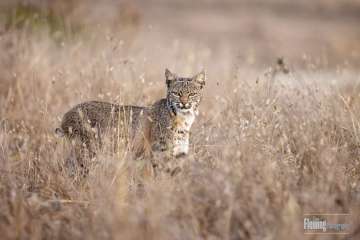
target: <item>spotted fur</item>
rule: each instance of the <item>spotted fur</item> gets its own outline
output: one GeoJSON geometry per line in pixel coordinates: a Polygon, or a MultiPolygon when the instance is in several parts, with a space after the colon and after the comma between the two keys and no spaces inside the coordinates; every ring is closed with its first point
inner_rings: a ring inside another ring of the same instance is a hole
{"type": "Polygon", "coordinates": [[[94,101],[82,103],[72,108],[64,116],[60,128],[56,128],[56,133],[60,136],[65,136],[70,139],[78,139],[81,145],[86,147],[91,156],[95,154],[97,147],[102,147],[102,140],[105,135],[113,135],[126,137],[137,155],[142,154],[150,154],[154,151],[166,151],[176,157],[182,156],[188,154],[189,150],[189,144],[190,130],[195,118],[198,113],[198,109],[202,96],[202,90],[205,84],[205,73],[202,72],[191,78],[178,77],[166,69],[165,73],[167,90],[167,94],[166,98],[161,99],[149,107],[129,106],[125,106],[104,102],[94,101]]]}

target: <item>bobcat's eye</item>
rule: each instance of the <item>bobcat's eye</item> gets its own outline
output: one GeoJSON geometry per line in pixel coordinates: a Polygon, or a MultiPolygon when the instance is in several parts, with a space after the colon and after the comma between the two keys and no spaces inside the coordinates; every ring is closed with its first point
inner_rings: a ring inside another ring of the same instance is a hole
{"type": "Polygon", "coordinates": [[[171,94],[175,96],[180,97],[182,95],[178,92],[171,92],[171,94]]]}

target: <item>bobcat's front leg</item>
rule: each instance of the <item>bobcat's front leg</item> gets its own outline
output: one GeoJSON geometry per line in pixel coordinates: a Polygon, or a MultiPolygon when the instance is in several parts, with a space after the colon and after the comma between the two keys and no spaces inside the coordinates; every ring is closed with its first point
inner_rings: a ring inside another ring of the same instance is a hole
{"type": "Polygon", "coordinates": [[[174,134],[173,144],[172,155],[176,157],[176,158],[184,156],[188,154],[189,150],[189,131],[185,130],[177,130],[174,134]]]}

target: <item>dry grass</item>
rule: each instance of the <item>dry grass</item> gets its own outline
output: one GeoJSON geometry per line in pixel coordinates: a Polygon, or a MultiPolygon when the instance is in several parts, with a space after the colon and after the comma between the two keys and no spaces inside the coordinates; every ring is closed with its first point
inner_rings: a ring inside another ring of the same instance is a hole
{"type": "MultiPolygon", "coordinates": [[[[352,239],[360,238],[360,118],[359,73],[349,67],[325,68],[308,59],[303,61],[310,67],[300,68],[290,66],[290,72],[285,74],[275,65],[270,69],[239,60],[226,46],[217,51],[190,41],[173,41],[155,43],[143,31],[129,37],[129,33],[101,34],[96,30],[76,39],[65,39],[60,42],[45,33],[35,33],[22,30],[9,30],[1,36],[0,117],[0,229],[1,239],[303,239],[303,213],[350,213],[352,239]],[[209,73],[200,116],[192,130],[190,155],[183,159],[172,162],[174,166],[181,165],[182,171],[174,177],[162,172],[155,178],[143,175],[144,162],[132,160],[125,148],[115,153],[103,151],[97,156],[97,163],[91,164],[87,178],[80,178],[80,173],[70,174],[64,163],[70,152],[68,144],[53,134],[63,113],[76,103],[86,100],[95,99],[131,104],[147,105],[164,95],[165,89],[163,72],[166,66],[182,74],[192,74],[204,67],[209,73]]],[[[342,239],[349,236],[333,235],[326,239],[342,239]]],[[[311,236],[310,239],[324,239],[319,236],[311,236]]]]}

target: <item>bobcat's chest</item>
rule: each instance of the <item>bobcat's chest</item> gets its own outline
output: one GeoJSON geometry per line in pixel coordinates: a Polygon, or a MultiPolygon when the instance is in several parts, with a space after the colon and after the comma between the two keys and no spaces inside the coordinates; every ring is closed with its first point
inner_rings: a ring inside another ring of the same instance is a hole
{"type": "Polygon", "coordinates": [[[182,113],[181,112],[177,114],[174,120],[173,131],[173,146],[172,153],[174,156],[178,156],[185,155],[188,153],[189,149],[189,132],[195,118],[195,115],[193,111],[190,112],[182,113]]]}
{"type": "Polygon", "coordinates": [[[174,129],[179,130],[186,131],[190,131],[190,129],[195,119],[195,113],[192,111],[191,111],[183,113],[184,112],[178,112],[174,120],[174,129]]]}

